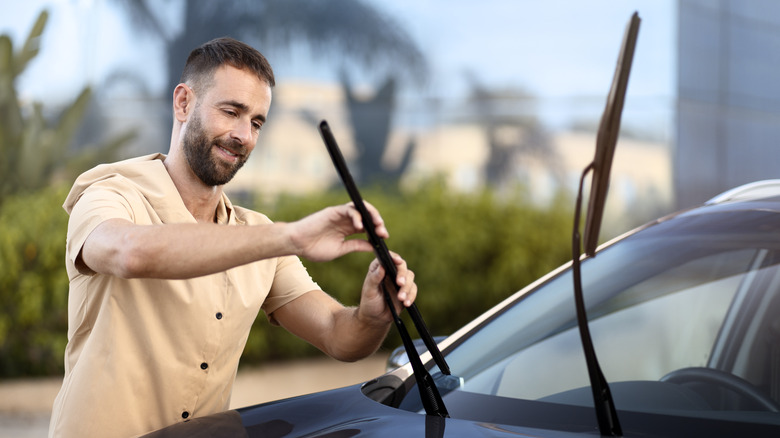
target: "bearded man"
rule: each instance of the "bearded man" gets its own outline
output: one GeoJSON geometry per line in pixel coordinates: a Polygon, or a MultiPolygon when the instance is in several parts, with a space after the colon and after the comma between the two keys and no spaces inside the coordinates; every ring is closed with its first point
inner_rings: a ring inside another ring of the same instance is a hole
{"type": "MultiPolygon", "coordinates": [[[[70,282],[65,377],[53,408],[49,435],[73,437],[122,437],[139,435],[188,419],[227,410],[238,363],[252,325],[261,308],[273,324],[280,325],[338,360],[354,361],[374,353],[387,334],[392,318],[379,289],[385,272],[375,259],[369,266],[358,307],[345,307],[319,288],[308,275],[298,256],[322,262],[355,251],[372,251],[367,240],[345,238],[364,231],[360,216],[351,204],[330,207],[292,223],[274,223],[262,214],[233,205],[222,190],[250,156],[269,112],[275,79],[268,61],[252,47],[230,38],[219,38],[196,49],[189,55],[180,83],[173,92],[173,126],[168,155],[157,154],[99,166],[79,176],[63,206],[70,215],[66,245],[66,267],[70,282]]],[[[400,256],[393,254],[399,273],[395,307],[410,306],[417,294],[414,275],[400,256]]],[[[378,211],[370,207],[379,236],[388,236],[378,211]]]]}

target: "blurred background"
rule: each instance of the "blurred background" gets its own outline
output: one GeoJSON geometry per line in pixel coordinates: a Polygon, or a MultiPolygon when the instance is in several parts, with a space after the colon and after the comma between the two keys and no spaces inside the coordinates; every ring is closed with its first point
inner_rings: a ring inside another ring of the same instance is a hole
{"type": "MultiPolygon", "coordinates": [[[[67,216],[60,206],[75,176],[97,163],[168,150],[171,125],[171,95],[189,50],[210,39],[226,35],[248,42],[266,54],[278,77],[270,115],[251,160],[226,189],[236,203],[263,211],[276,220],[293,220],[324,206],[348,201],[316,129],[319,120],[328,119],[365,196],[380,208],[392,234],[388,247],[403,254],[417,274],[420,293],[418,305],[435,335],[445,335],[569,258],[574,193],[582,170],[593,158],[597,128],[613,76],[625,26],[635,10],[642,20],[617,146],[602,241],[674,210],[699,204],[722,191],[750,181],[777,177],[780,118],[780,3],[769,0],[482,1],[442,0],[54,0],[0,1],[0,378],[61,374],[66,335],[67,281],[63,265],[67,216]]],[[[306,264],[322,287],[347,304],[355,303],[370,255],[359,254],[325,264],[306,264]]],[[[316,354],[310,347],[272,327],[261,316],[249,339],[243,363],[253,364],[316,354]]],[[[387,350],[401,343],[393,334],[386,343],[387,350]]]]}

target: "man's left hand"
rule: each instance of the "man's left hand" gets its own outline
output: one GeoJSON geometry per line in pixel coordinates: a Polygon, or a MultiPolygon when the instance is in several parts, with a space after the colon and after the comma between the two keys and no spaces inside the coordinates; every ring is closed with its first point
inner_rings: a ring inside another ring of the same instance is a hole
{"type": "MultiPolygon", "coordinates": [[[[382,283],[386,275],[385,270],[376,258],[371,263],[363,285],[360,304],[358,314],[360,318],[366,318],[386,322],[392,321],[392,315],[386,304],[382,289],[382,283]]],[[[417,296],[417,286],[414,281],[415,275],[407,266],[406,261],[398,254],[391,252],[392,259],[396,266],[397,272],[396,282],[397,288],[388,289],[397,313],[401,311],[402,307],[410,307],[417,296]]]]}

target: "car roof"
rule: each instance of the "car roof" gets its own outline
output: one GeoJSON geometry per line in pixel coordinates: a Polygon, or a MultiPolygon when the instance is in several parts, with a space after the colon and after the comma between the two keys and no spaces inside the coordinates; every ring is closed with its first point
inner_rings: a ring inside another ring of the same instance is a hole
{"type": "Polygon", "coordinates": [[[748,201],[754,201],[769,198],[775,198],[780,197],[780,179],[773,179],[771,180],[766,180],[749,183],[724,192],[714,197],[705,203],[705,205],[715,205],[729,202],[748,201]]]}

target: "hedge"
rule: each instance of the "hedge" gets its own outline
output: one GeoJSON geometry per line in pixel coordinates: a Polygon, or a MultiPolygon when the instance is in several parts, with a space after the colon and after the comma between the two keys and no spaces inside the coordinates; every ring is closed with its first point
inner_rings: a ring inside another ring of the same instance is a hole
{"type": "MultiPolygon", "coordinates": [[[[419,290],[417,305],[433,335],[448,335],[505,298],[570,258],[573,203],[562,195],[551,206],[541,207],[533,204],[521,190],[511,197],[500,197],[487,190],[472,194],[454,193],[443,184],[434,181],[416,190],[399,194],[376,187],[363,191],[363,196],[380,210],[390,233],[387,246],[402,255],[415,273],[419,290]]],[[[322,263],[304,262],[313,278],[327,292],[346,305],[355,305],[359,299],[360,289],[372,254],[350,254],[332,262],[322,263]]],[[[298,354],[316,354],[314,349],[288,335],[284,330],[270,328],[260,317],[252,331],[244,356],[254,362],[281,357],[292,351],[298,354]]],[[[326,206],[348,202],[348,198],[342,188],[328,193],[304,197],[284,197],[271,206],[256,205],[257,209],[280,221],[290,221],[326,206]]],[[[394,328],[382,348],[390,350],[402,343],[394,328]]],[[[414,337],[415,333],[411,321],[405,322],[414,337]]]]}
{"type": "Polygon", "coordinates": [[[30,194],[9,196],[0,206],[0,377],[56,374],[62,371],[67,328],[67,303],[68,281],[64,266],[67,215],[61,206],[68,188],[59,187],[43,189],[30,194]]]}
{"type": "MultiPolygon", "coordinates": [[[[365,190],[363,195],[380,209],[391,235],[387,242],[390,249],[403,255],[415,273],[419,291],[417,305],[434,335],[449,334],[509,295],[567,260],[570,251],[571,203],[564,197],[545,208],[534,206],[520,190],[514,196],[498,196],[488,191],[469,194],[451,192],[442,183],[432,182],[416,190],[388,193],[380,187],[365,190]]],[[[0,378],[62,374],[67,326],[67,278],[64,267],[67,216],[61,207],[68,188],[58,187],[8,198],[0,207],[0,378]]],[[[347,306],[357,304],[362,283],[372,254],[350,254],[327,264],[304,261],[315,282],[347,306]]],[[[314,348],[277,327],[272,327],[262,315],[254,324],[242,361],[244,365],[319,354],[314,348]]],[[[256,202],[251,206],[279,221],[294,220],[326,206],[349,201],[342,189],[319,194],[283,197],[272,204],[256,202]]],[[[401,344],[394,329],[384,344],[387,350],[401,344]]],[[[416,336],[412,324],[407,322],[412,335],[416,336]]]]}

